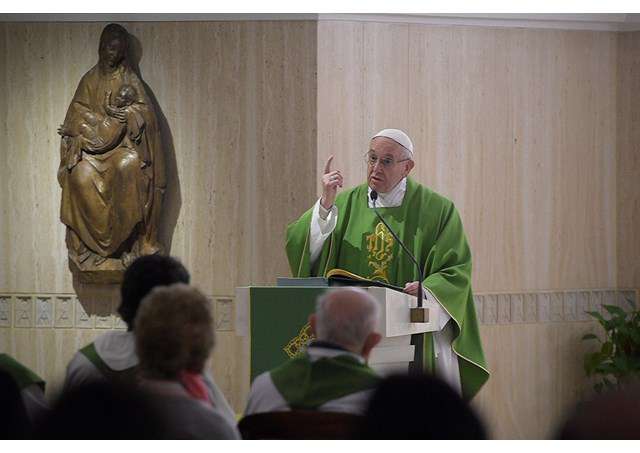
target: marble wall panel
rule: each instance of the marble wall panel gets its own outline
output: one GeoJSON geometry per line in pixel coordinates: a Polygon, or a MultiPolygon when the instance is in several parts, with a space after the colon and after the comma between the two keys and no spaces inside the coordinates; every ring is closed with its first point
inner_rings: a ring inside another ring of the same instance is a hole
{"type": "Polygon", "coordinates": [[[484,418],[492,438],[503,439],[548,439],[554,435],[554,430],[576,403],[594,394],[589,381],[585,378],[582,363],[584,354],[596,346],[580,340],[585,333],[599,333],[598,326],[595,322],[555,322],[541,324],[503,324],[481,325],[481,332],[486,356],[492,375],[488,382],[472,403],[484,418]]]}
{"type": "Polygon", "coordinates": [[[616,134],[615,130],[617,41],[615,33],[576,31],[437,26],[334,21],[322,23],[319,29],[318,61],[328,66],[319,69],[318,96],[323,114],[318,117],[318,171],[328,155],[336,152],[348,186],[363,180],[363,169],[356,163],[368,143],[368,137],[382,127],[403,127],[412,137],[416,151],[415,179],[452,199],[460,211],[474,257],[474,289],[481,292],[610,287],[616,286],[616,134]],[[326,136],[330,142],[328,149],[321,149],[326,136]],[[330,120],[323,119],[325,112],[336,115],[330,120]]]}
{"type": "Polygon", "coordinates": [[[638,150],[640,139],[640,105],[635,94],[640,90],[640,79],[637,74],[640,69],[640,32],[618,33],[618,65],[617,78],[618,82],[617,99],[617,158],[616,177],[617,209],[616,213],[617,239],[617,260],[618,276],[617,283],[619,287],[636,288],[640,285],[640,237],[637,233],[640,222],[640,161],[638,150]]]}

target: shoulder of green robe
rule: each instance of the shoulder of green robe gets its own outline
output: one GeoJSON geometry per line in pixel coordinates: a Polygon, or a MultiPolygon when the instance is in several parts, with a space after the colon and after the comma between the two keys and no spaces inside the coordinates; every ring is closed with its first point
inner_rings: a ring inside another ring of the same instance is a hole
{"type": "MultiPolygon", "coordinates": [[[[407,180],[407,194],[409,204],[415,204],[418,206],[428,206],[429,215],[432,215],[434,211],[436,211],[446,215],[455,209],[454,203],[450,199],[428,187],[427,187],[408,177],[407,180]]],[[[427,212],[420,211],[424,214],[427,212]]]]}
{"type": "Polygon", "coordinates": [[[14,379],[21,390],[31,385],[36,384],[44,391],[45,387],[45,381],[34,372],[7,354],[2,353],[0,356],[0,369],[5,371],[14,379]]]}
{"type": "Polygon", "coordinates": [[[113,370],[99,355],[95,347],[95,343],[92,342],[80,349],[80,353],[86,357],[102,374],[105,378],[120,382],[130,383],[134,381],[138,366],[134,366],[121,370],[113,370]]]}

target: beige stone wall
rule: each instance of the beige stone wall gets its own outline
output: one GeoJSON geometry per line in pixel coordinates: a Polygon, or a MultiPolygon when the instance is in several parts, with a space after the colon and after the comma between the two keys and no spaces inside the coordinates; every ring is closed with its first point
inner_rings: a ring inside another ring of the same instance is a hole
{"type": "Polygon", "coordinates": [[[640,287],[640,280],[640,215],[640,100],[637,95],[640,91],[640,32],[619,34],[617,117],[617,224],[618,246],[618,285],[622,287],[640,287]]]}
{"type": "MultiPolygon", "coordinates": [[[[474,255],[474,289],[485,294],[638,287],[638,238],[633,227],[638,215],[638,168],[634,123],[638,117],[632,94],[637,83],[639,34],[373,23],[337,22],[304,22],[123,23],[136,39],[142,76],[154,94],[169,127],[171,143],[165,237],[171,239],[171,253],[181,258],[191,271],[194,283],[213,297],[218,319],[230,319],[232,305],[224,302],[238,285],[272,284],[276,276],[289,274],[283,249],[284,226],[310,206],[318,192],[318,174],[330,153],[344,173],[347,187],[364,181],[362,159],[370,134],[383,127],[401,127],[411,134],[417,150],[416,179],[451,198],[460,210],[474,255]]],[[[118,288],[101,291],[72,285],[67,267],[63,228],[58,219],[60,192],[56,179],[59,140],[56,131],[80,78],[96,61],[101,23],[0,24],[0,213],[0,351],[9,352],[44,376],[52,395],[59,386],[69,357],[104,329],[123,328],[114,314],[118,288]],[[2,310],[12,308],[5,323],[2,310]],[[41,318],[50,308],[51,320],[41,318]]],[[[589,387],[581,372],[582,334],[595,328],[585,319],[499,318],[504,302],[484,302],[481,330],[492,378],[474,403],[488,419],[493,435],[500,438],[538,438],[548,436],[553,424],[589,387]]],[[[234,406],[241,411],[246,393],[246,350],[227,322],[218,325],[214,375],[234,406]]],[[[574,305],[555,295],[555,309],[574,305]]],[[[536,307],[547,302],[536,297],[536,307]]]]}
{"type": "Polygon", "coordinates": [[[324,22],[319,24],[318,55],[318,169],[330,154],[337,153],[335,164],[344,171],[346,186],[364,181],[365,168],[361,156],[367,149],[369,136],[384,127],[405,128],[415,143],[417,164],[413,177],[453,200],[460,211],[474,256],[474,287],[479,291],[540,290],[616,286],[616,34],[600,32],[429,26],[421,25],[342,22],[324,22]]]}
{"type": "MultiPolygon", "coordinates": [[[[415,143],[417,164],[413,177],[452,199],[460,210],[474,258],[474,290],[483,293],[556,291],[547,306],[561,313],[566,304],[558,290],[613,288],[623,281],[626,287],[637,287],[632,279],[619,280],[620,263],[634,260],[618,236],[637,241],[629,221],[616,227],[621,185],[616,182],[621,171],[634,174],[632,144],[626,152],[628,163],[616,162],[617,127],[620,111],[616,103],[619,49],[617,33],[603,32],[441,26],[335,21],[318,24],[318,172],[330,154],[336,154],[335,165],[344,172],[347,187],[364,181],[365,171],[361,156],[367,149],[369,136],[384,127],[398,127],[407,131],[415,143]]],[[[549,436],[568,408],[591,390],[582,370],[582,357],[587,347],[579,341],[584,331],[594,331],[594,324],[586,320],[570,323],[561,317],[547,323],[535,317],[521,324],[508,322],[496,324],[485,318],[481,332],[492,377],[474,403],[486,417],[492,434],[499,438],[541,438],[549,436]]],[[[628,177],[625,184],[627,210],[622,221],[638,214],[638,185],[628,177]]],[[[525,299],[526,308],[535,310],[544,298],[525,299]]]]}

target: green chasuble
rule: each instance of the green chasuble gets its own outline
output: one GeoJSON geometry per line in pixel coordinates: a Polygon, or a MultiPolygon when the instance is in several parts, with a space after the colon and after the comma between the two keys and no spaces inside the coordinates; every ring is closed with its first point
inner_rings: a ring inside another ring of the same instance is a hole
{"type": "Polygon", "coordinates": [[[16,382],[20,390],[22,390],[34,384],[38,385],[44,393],[45,387],[45,381],[31,370],[7,354],[2,353],[0,356],[0,369],[8,373],[16,382]]]}
{"type": "Polygon", "coordinates": [[[271,379],[278,391],[287,402],[291,409],[308,410],[313,410],[330,401],[358,392],[374,388],[380,379],[373,370],[353,357],[346,354],[333,357],[323,357],[311,362],[307,352],[284,363],[270,372],[271,379]]]}
{"type": "MultiPolygon", "coordinates": [[[[471,286],[471,254],[458,212],[451,201],[407,177],[406,192],[400,206],[377,209],[425,269],[424,287],[434,296],[455,322],[456,332],[452,347],[458,359],[463,396],[468,400],[474,397],[489,377],[480,338],[471,286]]],[[[372,280],[379,280],[398,286],[418,280],[418,272],[414,264],[368,205],[368,185],[364,184],[338,194],[335,203],[338,209],[337,224],[330,237],[324,242],[322,252],[314,264],[310,263],[309,237],[312,208],[287,227],[286,250],[293,277],[325,276],[329,270],[339,268],[372,280]]],[[[434,362],[431,334],[425,334],[425,366],[431,367],[434,362]]]]}

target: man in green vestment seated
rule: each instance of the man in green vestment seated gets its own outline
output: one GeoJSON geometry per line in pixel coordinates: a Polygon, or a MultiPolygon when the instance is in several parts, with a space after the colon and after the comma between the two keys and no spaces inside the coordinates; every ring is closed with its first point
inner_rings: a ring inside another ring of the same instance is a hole
{"type": "Polygon", "coordinates": [[[375,331],[379,318],[379,309],[377,303],[366,291],[356,288],[343,288],[327,292],[318,299],[315,313],[309,317],[311,328],[317,340],[309,344],[304,353],[270,371],[257,376],[252,385],[245,414],[294,410],[315,410],[364,414],[373,389],[379,381],[378,375],[365,364],[370,352],[381,339],[381,335],[375,331]]]}
{"type": "Polygon", "coordinates": [[[396,129],[384,129],[372,137],[368,152],[363,156],[367,166],[367,183],[338,193],[343,184],[341,171],[330,169],[334,155],[328,158],[321,180],[324,193],[315,205],[287,228],[286,250],[293,277],[325,276],[333,269],[342,269],[371,280],[377,280],[403,287],[405,292],[416,296],[420,281],[416,267],[374,212],[370,194],[374,189],[378,195],[375,207],[423,267],[425,278],[422,283],[426,298],[441,306],[439,332],[424,335],[424,366],[442,378],[467,399],[476,395],[489,376],[480,339],[471,286],[471,254],[458,212],[451,201],[413,180],[409,175],[415,165],[413,143],[403,131],[396,129]]]}

